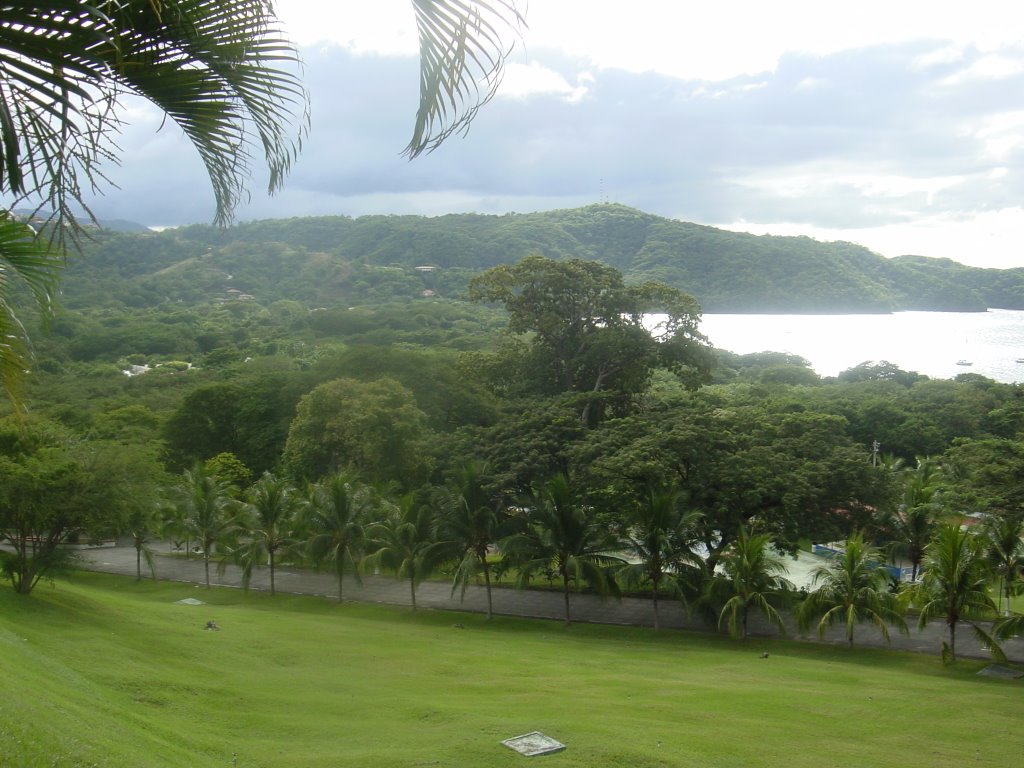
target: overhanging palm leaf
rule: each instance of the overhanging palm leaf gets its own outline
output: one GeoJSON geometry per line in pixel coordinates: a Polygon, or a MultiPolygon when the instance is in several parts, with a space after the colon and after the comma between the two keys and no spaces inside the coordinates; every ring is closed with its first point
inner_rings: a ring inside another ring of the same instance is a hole
{"type": "Polygon", "coordinates": [[[28,338],[20,320],[11,303],[12,295],[19,285],[26,286],[47,319],[50,315],[62,259],[53,253],[42,243],[29,225],[14,219],[4,212],[0,212],[0,385],[12,398],[20,391],[23,375],[29,364],[28,338]]]}
{"type": "Polygon", "coordinates": [[[4,159],[0,188],[17,196],[37,197],[48,203],[59,221],[74,220],[71,203],[83,205],[82,194],[102,179],[97,163],[116,158],[117,103],[126,92],[146,98],[179,125],[201,156],[214,186],[218,222],[228,222],[244,193],[254,146],[260,145],[270,171],[270,190],[277,189],[294,160],[308,124],[307,96],[297,76],[298,54],[279,32],[270,0],[108,0],[96,3],[70,0],[5,8],[0,24],[0,129],[4,159]]]}
{"type": "Polygon", "coordinates": [[[411,158],[433,150],[454,133],[466,132],[480,108],[494,96],[503,76],[504,62],[512,47],[502,39],[507,30],[517,31],[526,22],[513,0],[413,0],[420,42],[420,100],[413,135],[404,153],[411,158]]]}
{"type": "Polygon", "coordinates": [[[255,147],[259,146],[270,170],[270,192],[279,187],[297,154],[308,125],[307,95],[297,75],[298,53],[279,33],[270,0],[60,0],[4,6],[0,19],[0,194],[4,195],[0,225],[0,384],[17,403],[19,382],[29,356],[28,337],[10,302],[13,282],[19,278],[29,285],[44,316],[50,312],[67,237],[77,242],[82,232],[77,216],[92,216],[83,198],[103,185],[102,163],[116,161],[120,153],[116,143],[119,101],[126,93],[144,97],[177,123],[198,151],[214,187],[217,223],[227,223],[244,195],[255,147]],[[45,219],[39,232],[11,219],[10,212],[23,203],[45,219]]]}

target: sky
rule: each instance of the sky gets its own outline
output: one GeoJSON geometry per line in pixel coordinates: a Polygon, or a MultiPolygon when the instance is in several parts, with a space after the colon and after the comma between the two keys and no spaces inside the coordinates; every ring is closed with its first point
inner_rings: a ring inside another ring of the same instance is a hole
{"type": "MultiPolygon", "coordinates": [[[[412,133],[418,86],[417,37],[409,0],[277,0],[277,12],[289,36],[300,46],[312,109],[311,133],[283,190],[268,198],[262,178],[253,178],[251,202],[238,210],[238,220],[318,215],[487,213],[530,212],[612,201],[674,219],[758,234],[799,235],[858,243],[886,256],[918,254],[989,267],[1024,267],[1024,4],[1016,0],[865,0],[843,4],[818,0],[719,0],[709,4],[672,0],[529,0],[522,37],[516,41],[499,94],[479,114],[466,137],[454,137],[431,154],[409,161],[400,155],[412,133]]],[[[127,104],[121,166],[108,172],[116,184],[92,205],[97,215],[164,227],[213,220],[213,198],[197,156],[180,134],[151,110],[135,102],[127,104]]]]}

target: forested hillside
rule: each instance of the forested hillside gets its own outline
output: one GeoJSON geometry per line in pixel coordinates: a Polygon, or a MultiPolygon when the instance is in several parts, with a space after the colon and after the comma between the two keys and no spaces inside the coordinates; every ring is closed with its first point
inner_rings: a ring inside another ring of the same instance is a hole
{"type": "Polygon", "coordinates": [[[147,307],[169,299],[190,304],[247,295],[264,302],[293,300],[324,307],[432,295],[453,298],[461,295],[471,274],[535,254],[555,259],[577,258],[600,261],[621,271],[628,282],[660,281],[696,296],[705,312],[882,312],[900,310],[980,311],[988,307],[1024,309],[1024,269],[1000,270],[971,268],[949,260],[910,256],[889,259],[849,242],[824,243],[804,237],[755,236],[657,217],[619,205],[603,204],[577,209],[503,216],[456,214],[432,218],[412,216],[318,217],[251,222],[226,230],[201,225],[152,234],[112,233],[101,235],[69,269],[66,291],[67,306],[121,305],[147,307]]]}

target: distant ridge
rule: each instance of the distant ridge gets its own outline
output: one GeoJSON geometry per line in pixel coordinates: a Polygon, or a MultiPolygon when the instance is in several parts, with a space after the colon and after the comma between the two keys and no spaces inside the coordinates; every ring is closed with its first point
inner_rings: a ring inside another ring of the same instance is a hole
{"type": "Polygon", "coordinates": [[[849,242],[820,242],[807,237],[758,236],[663,218],[615,203],[536,213],[487,215],[316,217],[253,221],[225,229],[196,225],[158,233],[112,235],[98,244],[88,259],[94,280],[107,268],[111,279],[134,281],[136,288],[184,301],[209,300],[230,274],[232,287],[260,301],[290,299],[325,305],[337,302],[362,302],[377,296],[458,296],[471,274],[499,264],[513,263],[527,255],[598,260],[620,269],[630,283],[656,279],[696,295],[706,312],[845,313],[909,310],[980,311],[990,308],[1024,309],[1024,269],[996,270],[969,267],[949,260],[907,255],[891,259],[849,242]]]}

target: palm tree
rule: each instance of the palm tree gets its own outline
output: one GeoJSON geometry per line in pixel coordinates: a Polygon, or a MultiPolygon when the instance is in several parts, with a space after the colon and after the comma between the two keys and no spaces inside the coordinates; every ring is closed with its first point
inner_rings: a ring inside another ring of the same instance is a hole
{"type": "Polygon", "coordinates": [[[491,568],[487,557],[502,533],[502,524],[505,518],[498,495],[488,490],[485,483],[490,469],[485,462],[470,462],[457,470],[443,498],[435,524],[436,531],[438,559],[449,559],[456,562],[452,592],[461,585],[463,598],[471,579],[482,572],[487,598],[487,620],[493,616],[492,602],[491,568]]]}
{"type": "Polygon", "coordinates": [[[989,593],[992,571],[985,557],[984,540],[954,523],[947,523],[940,526],[925,551],[921,582],[909,590],[909,596],[919,611],[919,629],[923,629],[931,619],[943,616],[948,630],[948,643],[943,642],[942,657],[945,662],[956,662],[956,631],[961,622],[967,622],[981,643],[989,647],[997,658],[1002,658],[1001,649],[978,622],[991,618],[998,610],[989,593]]]}
{"type": "Polygon", "coordinates": [[[942,511],[941,496],[942,473],[938,464],[930,458],[918,458],[916,467],[904,471],[901,479],[902,491],[897,508],[881,518],[881,526],[893,540],[892,552],[910,559],[912,567],[911,582],[916,581],[926,546],[931,539],[942,511]]]}
{"type": "Polygon", "coordinates": [[[305,543],[310,557],[317,566],[327,563],[333,564],[337,580],[339,602],[343,602],[343,587],[344,575],[347,565],[351,565],[357,582],[360,578],[358,564],[363,552],[365,537],[364,527],[374,506],[374,498],[369,487],[359,482],[353,475],[346,473],[337,473],[314,485],[310,490],[305,524],[310,536],[305,543]]]}
{"type": "Polygon", "coordinates": [[[618,585],[609,574],[611,568],[623,565],[623,559],[612,554],[620,544],[611,532],[597,523],[577,501],[569,480],[564,474],[557,474],[535,489],[527,503],[527,511],[523,520],[523,530],[504,539],[502,548],[511,565],[517,568],[516,587],[524,587],[537,572],[552,568],[561,580],[563,594],[566,626],[571,625],[570,587],[573,582],[578,586],[585,580],[601,595],[618,591],[618,585]]]}
{"type": "Polygon", "coordinates": [[[142,563],[145,562],[152,578],[156,580],[154,553],[150,545],[152,536],[159,527],[159,509],[137,505],[130,510],[125,520],[123,532],[127,532],[136,551],[136,581],[142,581],[142,563]]]}
{"type": "Polygon", "coordinates": [[[199,464],[194,469],[184,471],[182,480],[174,490],[175,504],[179,509],[190,538],[200,546],[204,562],[206,588],[210,588],[210,560],[215,549],[224,550],[229,549],[238,528],[235,512],[237,506],[231,497],[229,489],[223,482],[209,473],[199,464]]]}
{"type": "Polygon", "coordinates": [[[1004,596],[1006,600],[1005,614],[1009,614],[1011,610],[1011,597],[1017,593],[1021,574],[1024,570],[1024,514],[992,514],[987,517],[983,528],[989,564],[1000,580],[999,598],[996,605],[1000,607],[1004,596]]]}
{"type": "Polygon", "coordinates": [[[417,503],[415,494],[406,494],[391,505],[384,519],[370,525],[367,530],[369,545],[373,552],[365,559],[365,565],[392,570],[398,578],[409,578],[412,609],[417,611],[416,592],[418,584],[432,572],[438,554],[433,534],[434,522],[431,507],[417,503]]]}
{"type": "Polygon", "coordinates": [[[844,551],[825,564],[818,567],[813,574],[813,584],[817,586],[798,609],[797,616],[801,629],[807,629],[814,619],[819,619],[817,626],[818,636],[822,637],[829,626],[844,625],[849,646],[853,648],[855,627],[858,623],[871,622],[885,639],[889,640],[888,624],[894,624],[903,634],[908,631],[902,614],[900,600],[888,590],[888,574],[884,567],[884,558],[878,549],[867,544],[861,534],[856,534],[847,540],[844,551]]]}
{"type": "Polygon", "coordinates": [[[731,635],[745,639],[748,634],[748,615],[751,608],[758,608],[769,622],[777,627],[784,636],[786,632],[782,616],[773,603],[782,601],[791,587],[790,583],[779,574],[786,571],[785,565],[771,547],[771,537],[767,534],[749,535],[745,528],[741,528],[736,540],[722,556],[721,563],[724,574],[713,578],[709,590],[713,600],[724,600],[719,616],[719,628],[728,616],[727,626],[731,635]]]}
{"type": "Polygon", "coordinates": [[[249,588],[254,565],[266,559],[269,567],[271,596],[275,594],[275,569],[278,555],[292,551],[298,544],[296,533],[297,517],[303,501],[296,490],[286,479],[277,477],[266,471],[263,476],[248,489],[242,508],[245,522],[246,543],[235,552],[242,568],[243,587],[249,588]]]}
{"type": "MultiPolygon", "coordinates": [[[[0,339],[0,385],[16,402],[28,355],[28,337],[9,300],[23,287],[30,289],[42,314],[49,316],[63,260],[66,233],[77,242],[81,232],[75,211],[90,213],[84,198],[104,183],[103,163],[118,161],[119,100],[127,93],[147,99],[180,127],[202,159],[214,190],[217,223],[229,223],[239,202],[244,200],[255,154],[264,156],[269,170],[268,192],[278,190],[296,157],[309,126],[308,96],[298,76],[299,55],[281,32],[271,0],[73,0],[5,5],[0,24],[0,191],[13,199],[0,214],[0,339]],[[10,212],[23,202],[43,215],[48,225],[40,232],[10,212]]],[[[466,131],[480,107],[495,94],[510,47],[503,39],[505,31],[517,31],[524,21],[513,0],[413,0],[420,37],[420,98],[412,138],[405,150],[410,157],[431,151],[452,134],[466,131]]]]}
{"type": "Polygon", "coordinates": [[[624,549],[637,561],[626,565],[616,573],[622,584],[649,584],[651,588],[655,631],[660,629],[659,594],[664,585],[674,594],[685,597],[679,583],[686,572],[702,571],[704,562],[693,550],[694,528],[702,514],[698,512],[683,512],[680,505],[681,491],[677,486],[648,486],[631,525],[624,538],[624,549]]]}

